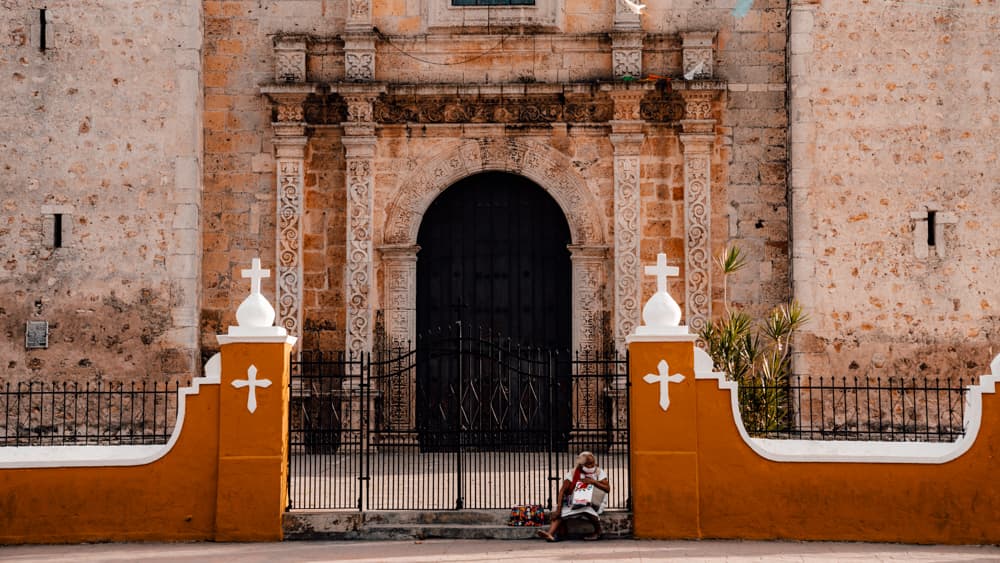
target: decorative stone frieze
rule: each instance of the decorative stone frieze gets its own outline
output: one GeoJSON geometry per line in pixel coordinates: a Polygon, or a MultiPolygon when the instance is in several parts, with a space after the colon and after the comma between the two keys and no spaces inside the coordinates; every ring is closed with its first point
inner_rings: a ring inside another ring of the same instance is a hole
{"type": "Polygon", "coordinates": [[[303,37],[276,37],[274,44],[275,68],[275,83],[301,83],[307,81],[306,64],[307,43],[303,37]]]}
{"type": "Polygon", "coordinates": [[[715,57],[713,46],[716,32],[682,32],[682,67],[685,78],[690,79],[708,79],[714,77],[714,61],[715,57]]]}
{"type": "MultiPolygon", "coordinates": [[[[627,76],[637,77],[641,76],[642,68],[643,32],[639,31],[616,31],[611,33],[612,41],[612,54],[613,76],[617,79],[627,76]]],[[[620,0],[615,4],[621,4],[620,0]]]]}
{"type": "Polygon", "coordinates": [[[453,97],[428,97],[415,100],[411,98],[390,98],[377,100],[374,107],[374,120],[380,123],[520,123],[587,122],[604,122],[610,120],[613,114],[613,107],[609,99],[566,99],[561,96],[499,97],[493,98],[471,97],[467,99],[457,100],[453,97]]]}

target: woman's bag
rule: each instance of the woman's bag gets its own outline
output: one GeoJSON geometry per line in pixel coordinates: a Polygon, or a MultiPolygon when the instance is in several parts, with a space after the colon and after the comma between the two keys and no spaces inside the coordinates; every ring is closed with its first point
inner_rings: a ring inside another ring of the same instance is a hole
{"type": "Polygon", "coordinates": [[[591,484],[585,484],[581,482],[577,482],[573,491],[571,503],[573,508],[585,507],[593,503],[594,491],[595,487],[591,484]]]}
{"type": "Polygon", "coordinates": [[[532,527],[543,526],[547,524],[546,514],[542,505],[518,505],[511,509],[508,525],[520,527],[523,526],[532,527]]]}

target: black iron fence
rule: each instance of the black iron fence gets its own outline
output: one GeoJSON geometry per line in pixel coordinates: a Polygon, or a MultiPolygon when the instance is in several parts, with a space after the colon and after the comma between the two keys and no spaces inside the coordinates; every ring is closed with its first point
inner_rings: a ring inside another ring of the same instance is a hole
{"type": "Polygon", "coordinates": [[[376,510],[436,509],[503,509],[519,504],[541,504],[551,507],[563,477],[579,451],[592,450],[609,476],[612,487],[608,508],[629,507],[628,454],[629,447],[627,358],[615,355],[573,354],[518,346],[506,341],[458,336],[423,339],[417,347],[388,350],[372,356],[348,357],[340,353],[305,352],[292,363],[289,484],[291,509],[353,509],[376,510]]]}
{"type": "Polygon", "coordinates": [[[78,384],[73,382],[10,382],[0,384],[0,446],[113,445],[149,445],[166,443],[175,427],[179,383],[109,383],[103,382],[78,384]]]}
{"type": "Polygon", "coordinates": [[[781,439],[950,442],[964,436],[965,401],[969,382],[961,380],[949,381],[930,379],[877,378],[873,380],[854,378],[808,378],[785,386],[740,386],[739,401],[745,426],[750,436],[781,439]]]}

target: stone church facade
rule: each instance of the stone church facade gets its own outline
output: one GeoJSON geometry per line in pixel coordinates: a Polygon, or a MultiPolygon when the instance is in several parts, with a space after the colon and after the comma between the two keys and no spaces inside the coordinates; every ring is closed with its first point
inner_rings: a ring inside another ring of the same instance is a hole
{"type": "Polygon", "coordinates": [[[579,350],[620,343],[639,321],[641,304],[655,284],[640,268],[664,251],[682,272],[670,285],[693,329],[724,313],[724,299],[758,312],[795,297],[813,318],[796,344],[796,372],[815,375],[973,375],[996,353],[1000,228],[996,54],[1000,9],[995,2],[857,2],[850,0],[756,0],[748,13],[733,14],[734,1],[651,1],[640,17],[620,1],[538,0],[529,5],[454,5],[448,0],[162,0],[124,4],[92,0],[48,3],[45,11],[25,0],[0,0],[0,68],[7,79],[0,142],[3,175],[0,214],[3,379],[183,377],[195,372],[230,323],[244,283],[238,271],[258,255],[271,270],[279,322],[311,349],[368,351],[380,334],[398,343],[415,337],[420,221],[432,202],[452,184],[485,171],[525,176],[555,200],[570,226],[572,345],[579,350]],[[724,284],[713,257],[734,243],[748,252],[749,266],[724,284]],[[25,349],[26,322],[49,322],[48,348],[25,349]]]}

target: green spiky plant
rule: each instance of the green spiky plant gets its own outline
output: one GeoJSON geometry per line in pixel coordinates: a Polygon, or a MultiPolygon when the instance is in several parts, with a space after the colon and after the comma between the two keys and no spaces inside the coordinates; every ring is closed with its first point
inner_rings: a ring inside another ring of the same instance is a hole
{"type": "Polygon", "coordinates": [[[731,246],[716,260],[723,273],[723,293],[725,316],[711,322],[699,333],[717,370],[725,372],[728,378],[739,383],[739,402],[744,425],[753,436],[788,429],[788,385],[791,368],[790,343],[793,334],[809,320],[798,302],[777,306],[762,320],[755,322],[747,312],[730,310],[727,278],[747,266],[746,256],[739,247],[731,246]]]}

